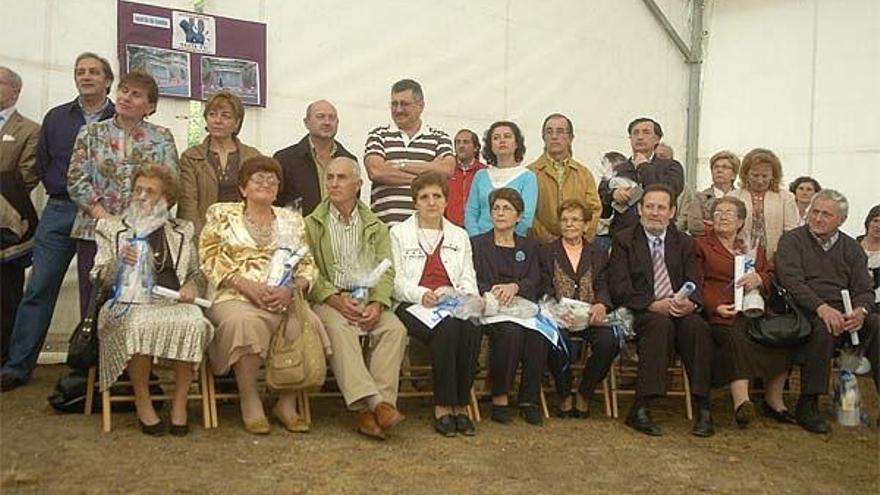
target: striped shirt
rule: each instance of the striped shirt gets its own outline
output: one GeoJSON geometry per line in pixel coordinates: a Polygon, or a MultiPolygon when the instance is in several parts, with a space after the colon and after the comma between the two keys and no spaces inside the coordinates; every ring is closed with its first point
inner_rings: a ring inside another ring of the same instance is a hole
{"type": "Polygon", "coordinates": [[[357,264],[360,241],[360,225],[361,221],[357,206],[353,209],[350,220],[346,223],[344,218],[340,211],[331,202],[329,206],[328,225],[329,234],[335,261],[333,277],[334,285],[340,289],[350,289],[354,288],[352,277],[357,264]]]}
{"type": "MultiPolygon", "coordinates": [[[[392,124],[376,128],[369,133],[366,143],[365,156],[376,155],[383,157],[387,162],[430,162],[437,158],[452,155],[453,151],[452,143],[448,135],[441,130],[423,124],[417,134],[412,138],[392,124]]],[[[390,226],[406,220],[414,211],[410,185],[392,186],[374,183],[372,187],[371,208],[381,220],[390,226]]]]}

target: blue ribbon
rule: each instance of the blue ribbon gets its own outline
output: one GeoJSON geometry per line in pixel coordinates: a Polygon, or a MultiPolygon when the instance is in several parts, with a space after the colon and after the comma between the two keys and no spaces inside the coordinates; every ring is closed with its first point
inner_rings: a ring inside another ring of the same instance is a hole
{"type": "MultiPolygon", "coordinates": [[[[131,307],[131,303],[120,303],[123,287],[123,277],[126,270],[126,266],[122,257],[117,258],[117,269],[114,289],[114,293],[109,306],[110,309],[114,309],[118,303],[122,308],[116,308],[112,313],[115,318],[119,318],[125,315],[131,307]]],[[[139,248],[137,262],[132,269],[142,273],[144,264],[147,262],[148,249],[139,248]]],[[[129,245],[133,246],[137,243],[142,243],[149,247],[147,236],[140,237],[134,236],[127,240],[129,245]]],[[[152,270],[146,271],[146,289],[151,292],[154,285],[153,274],[152,270]]]]}

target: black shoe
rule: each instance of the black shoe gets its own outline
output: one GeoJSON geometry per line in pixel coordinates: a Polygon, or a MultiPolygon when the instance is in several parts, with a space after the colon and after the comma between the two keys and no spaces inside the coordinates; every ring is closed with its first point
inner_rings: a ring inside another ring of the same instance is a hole
{"type": "Polygon", "coordinates": [[[711,414],[711,410],[707,408],[700,408],[697,412],[697,416],[692,429],[692,434],[699,437],[709,437],[714,435],[714,425],[711,414]]]}
{"type": "Polygon", "coordinates": [[[491,420],[499,423],[506,424],[510,423],[512,421],[511,408],[509,405],[498,405],[492,404],[491,409],[491,414],[490,416],[491,420]]]}
{"type": "Polygon", "coordinates": [[[779,423],[792,424],[798,424],[797,420],[787,408],[780,411],[774,409],[765,401],[761,403],[761,411],[764,416],[773,420],[779,423]]]}
{"type": "Polygon", "coordinates": [[[143,434],[156,437],[164,435],[165,431],[165,425],[161,420],[153,425],[148,425],[144,423],[139,419],[138,420],[139,424],[143,434]]]}
{"type": "Polygon", "coordinates": [[[750,400],[746,400],[737,407],[736,407],[734,416],[736,424],[741,428],[745,428],[755,417],[756,412],[755,405],[750,400]]]}
{"type": "Polygon", "coordinates": [[[433,424],[435,431],[446,437],[454,437],[457,433],[456,422],[452,414],[447,414],[439,418],[435,418],[433,424]]]}
{"type": "Polygon", "coordinates": [[[469,417],[465,414],[459,414],[455,416],[455,421],[456,431],[461,434],[465,436],[476,436],[476,431],[475,426],[469,417]]]}
{"type": "Polygon", "coordinates": [[[181,437],[186,436],[189,432],[188,424],[178,425],[171,423],[169,427],[169,432],[171,436],[181,437]]]}
{"type": "Polygon", "coordinates": [[[642,433],[652,436],[662,436],[662,431],[660,427],[654,423],[649,414],[649,410],[645,407],[639,407],[632,410],[631,411],[626,418],[625,423],[628,426],[642,433]]]}
{"type": "Polygon", "coordinates": [[[574,407],[567,409],[556,408],[554,411],[554,415],[559,418],[564,419],[569,417],[573,417],[574,407]]]}
{"type": "Polygon", "coordinates": [[[21,386],[27,382],[7,373],[3,373],[5,374],[0,375],[0,392],[5,392],[10,391],[21,386]]]}
{"type": "Polygon", "coordinates": [[[801,397],[798,402],[795,414],[796,421],[801,427],[810,432],[820,434],[824,434],[829,433],[830,429],[828,422],[822,417],[819,410],[818,401],[817,397],[801,397]]]}
{"type": "Polygon", "coordinates": [[[538,406],[534,405],[520,405],[520,412],[526,422],[527,423],[536,426],[543,426],[543,419],[542,415],[538,406]]]}

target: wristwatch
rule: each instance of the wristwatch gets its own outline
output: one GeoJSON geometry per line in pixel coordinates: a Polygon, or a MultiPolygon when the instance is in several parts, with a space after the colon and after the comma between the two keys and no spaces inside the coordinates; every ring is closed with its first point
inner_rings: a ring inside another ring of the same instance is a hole
{"type": "Polygon", "coordinates": [[[860,309],[862,311],[863,315],[867,317],[870,313],[868,309],[864,306],[859,306],[858,309],[860,309]]]}
{"type": "Polygon", "coordinates": [[[408,162],[402,161],[400,163],[399,161],[398,168],[399,170],[404,171],[406,167],[407,163],[408,162]]]}

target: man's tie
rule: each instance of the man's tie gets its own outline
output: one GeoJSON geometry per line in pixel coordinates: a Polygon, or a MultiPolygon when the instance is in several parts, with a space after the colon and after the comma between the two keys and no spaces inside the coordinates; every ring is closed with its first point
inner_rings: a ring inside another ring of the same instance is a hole
{"type": "Polygon", "coordinates": [[[659,238],[654,238],[652,245],[652,256],[654,276],[654,283],[655,299],[657,300],[673,296],[673,292],[664,256],[664,245],[663,240],[659,238]]]}

